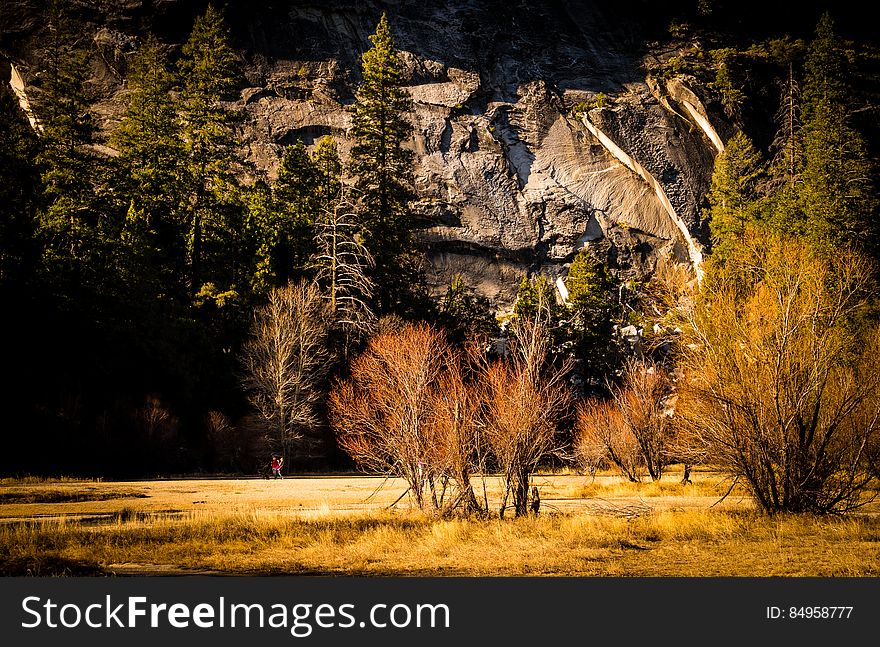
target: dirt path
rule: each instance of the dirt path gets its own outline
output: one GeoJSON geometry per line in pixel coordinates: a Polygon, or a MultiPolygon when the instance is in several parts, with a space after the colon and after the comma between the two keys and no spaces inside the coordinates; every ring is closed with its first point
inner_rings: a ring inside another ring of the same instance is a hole
{"type": "MultiPolygon", "coordinates": [[[[209,478],[115,482],[62,482],[1,485],[5,503],[0,503],[0,522],[63,519],[97,523],[126,518],[161,516],[170,518],[222,511],[226,513],[295,515],[308,518],[334,514],[353,514],[388,508],[407,490],[406,483],[400,479],[364,476],[318,476],[314,477],[291,477],[280,480],[209,478]],[[71,500],[90,497],[95,500],[71,500]]],[[[582,498],[580,492],[586,484],[613,484],[619,480],[614,476],[539,475],[534,478],[540,490],[543,510],[570,513],[612,513],[629,510],[636,511],[707,508],[717,502],[717,497],[699,496],[676,496],[642,497],[636,495],[582,498]]],[[[485,480],[490,503],[498,497],[499,479],[490,477],[485,480]]],[[[742,497],[730,497],[722,506],[742,506],[742,497]]],[[[394,506],[404,510],[410,506],[409,498],[405,496],[394,506]]],[[[473,483],[481,497],[483,484],[479,478],[473,483]]]]}

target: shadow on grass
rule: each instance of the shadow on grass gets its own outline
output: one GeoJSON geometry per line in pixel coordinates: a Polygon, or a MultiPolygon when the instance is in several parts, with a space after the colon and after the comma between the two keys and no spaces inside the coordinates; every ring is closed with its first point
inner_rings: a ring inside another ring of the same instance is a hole
{"type": "Polygon", "coordinates": [[[10,557],[0,556],[0,576],[15,577],[92,577],[109,575],[95,562],[66,559],[55,556],[44,556],[10,557]]]}
{"type": "Polygon", "coordinates": [[[59,490],[30,491],[25,490],[8,490],[0,493],[0,504],[27,504],[102,501],[114,499],[133,498],[148,498],[147,494],[136,492],[114,491],[74,492],[59,490]]]}

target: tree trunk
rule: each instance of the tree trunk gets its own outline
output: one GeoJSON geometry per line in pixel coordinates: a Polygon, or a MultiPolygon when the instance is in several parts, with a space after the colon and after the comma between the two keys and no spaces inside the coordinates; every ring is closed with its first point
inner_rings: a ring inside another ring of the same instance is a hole
{"type": "Polygon", "coordinates": [[[519,517],[526,516],[528,512],[529,486],[529,474],[527,470],[521,470],[517,475],[514,484],[514,498],[515,516],[519,517]]]}

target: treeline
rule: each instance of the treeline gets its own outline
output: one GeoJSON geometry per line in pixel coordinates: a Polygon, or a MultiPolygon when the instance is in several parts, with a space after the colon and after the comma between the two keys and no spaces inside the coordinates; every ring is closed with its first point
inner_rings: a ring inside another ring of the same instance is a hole
{"type": "MultiPolygon", "coordinates": [[[[149,35],[127,65],[128,107],[108,142],[99,142],[86,91],[91,53],[62,1],[47,7],[47,38],[27,94],[37,123],[31,128],[8,88],[2,89],[0,284],[8,333],[3,337],[11,386],[2,396],[6,450],[2,469],[58,473],[142,473],[146,471],[253,470],[267,448],[260,446],[259,422],[245,396],[240,349],[251,326],[253,309],[267,302],[275,289],[301,281],[314,282],[329,305],[330,343],[343,357],[363,342],[381,317],[424,318],[439,315],[421,277],[407,205],[412,187],[412,154],[401,146],[413,129],[403,116],[410,106],[385,18],[378,26],[373,47],[364,57],[363,79],[352,114],[354,149],[345,164],[332,137],[324,137],[310,154],[302,141],[286,149],[274,184],[262,177],[242,159],[242,114],[234,108],[243,79],[222,15],[213,7],[196,19],[188,40],[178,52],[149,35]]],[[[326,460],[334,455],[325,427],[316,455],[326,460]]],[[[451,295],[449,309],[463,299],[451,295]]]]}
{"type": "MultiPolygon", "coordinates": [[[[824,13],[809,44],[780,38],[751,48],[737,63],[744,66],[748,57],[772,58],[783,70],[775,137],[766,150],[759,150],[743,130],[729,140],[716,161],[706,207],[712,246],[703,283],[696,291],[670,273],[653,303],[679,331],[663,371],[651,365],[652,385],[668,383],[664,424],[643,414],[652,398],[644,380],[632,379],[632,395],[616,394],[610,407],[595,402],[581,418],[581,452],[590,460],[605,457],[631,478],[646,470],[654,477],[658,456],[687,463],[706,463],[719,467],[748,488],[758,506],[768,512],[842,512],[859,507],[876,496],[876,479],[880,470],[880,385],[877,380],[878,338],[877,277],[878,209],[875,162],[868,155],[864,139],[853,123],[852,50],[836,36],[830,16],[824,13]]],[[[715,59],[715,87],[727,99],[732,116],[749,98],[737,80],[748,76],[748,67],[733,68],[736,51],[715,59]]]]}
{"type": "MultiPolygon", "coordinates": [[[[235,106],[242,73],[221,13],[211,7],[195,21],[188,40],[178,51],[148,35],[127,64],[127,109],[107,142],[99,142],[86,88],[90,53],[62,1],[47,7],[48,38],[27,92],[37,122],[31,128],[9,90],[2,90],[3,186],[0,288],[11,331],[4,338],[13,385],[3,393],[7,450],[1,468],[8,472],[131,474],[195,471],[256,471],[273,451],[286,455],[288,465],[315,468],[351,466],[349,455],[339,451],[329,425],[328,397],[333,381],[348,376],[350,363],[377,333],[398,329],[407,322],[431,321],[456,348],[477,343],[488,353],[504,353],[504,334],[488,304],[457,276],[439,301],[428,294],[408,204],[413,197],[413,153],[403,145],[412,137],[411,101],[385,16],[362,59],[361,82],[352,106],[351,153],[344,161],[332,136],[321,138],[310,152],[301,140],[286,148],[273,183],[242,159],[242,115],[235,106]]],[[[552,336],[551,355],[556,365],[574,358],[579,389],[600,392],[626,349],[612,332],[627,317],[615,279],[584,250],[571,264],[568,305],[557,304],[556,289],[546,278],[522,279],[515,318],[540,320],[552,336]]]]}
{"type": "MultiPolygon", "coordinates": [[[[32,129],[7,90],[2,95],[0,288],[10,330],[4,340],[12,382],[4,391],[4,472],[134,474],[204,470],[254,472],[274,452],[310,468],[350,466],[403,477],[419,507],[446,512],[489,513],[489,500],[473,486],[480,474],[499,472],[505,487],[499,511],[522,515],[541,507],[531,474],[548,460],[590,471],[612,466],[630,480],[659,479],[672,463],[713,465],[745,483],[763,510],[841,512],[862,505],[880,466],[880,372],[877,367],[875,172],[858,131],[850,124],[846,54],[826,16],[809,46],[791,48],[774,143],[759,152],[744,133],[734,136],[717,160],[706,208],[713,248],[701,286],[686,267],[661,262],[649,281],[623,283],[584,249],[575,254],[565,281],[565,300],[547,277],[523,277],[513,314],[504,326],[458,276],[439,301],[428,295],[408,204],[413,197],[410,98],[384,15],[362,60],[361,81],[351,108],[351,154],[343,161],[333,137],[322,138],[310,152],[302,141],[285,149],[275,183],[259,177],[240,157],[240,114],[234,110],[239,65],[220,13],[209,7],[179,53],[148,37],[129,66],[129,107],[107,146],[97,144],[84,89],[87,57],[59,2],[52,4],[44,63],[30,94],[38,122],[32,129]]],[[[718,92],[726,92],[723,58],[716,61],[718,92]]]]}
{"type": "Polygon", "coordinates": [[[864,138],[852,124],[854,103],[851,93],[852,71],[844,44],[836,37],[829,14],[824,14],[817,27],[815,39],[807,46],[796,42],[777,41],[778,57],[785,65],[776,120],[777,132],[766,154],[758,149],[743,131],[733,137],[717,160],[711,186],[707,198],[714,259],[719,262],[742,240],[750,227],[755,226],[807,240],[815,246],[827,249],[840,245],[853,246],[870,255],[876,255],[880,228],[877,223],[876,167],[869,156],[864,138]]]}
{"type": "MultiPolygon", "coordinates": [[[[566,282],[568,300],[561,304],[546,277],[523,278],[505,347],[488,354],[474,330],[455,346],[443,331],[429,325],[399,324],[378,331],[331,388],[328,411],[338,443],[364,469],[404,478],[418,507],[440,513],[486,514],[493,511],[478,478],[492,472],[501,475],[503,490],[497,513],[521,516],[540,509],[540,493],[531,480],[535,469],[551,460],[590,471],[613,467],[629,480],[660,479],[670,464],[682,463],[686,483],[694,465],[712,465],[744,485],[764,512],[837,513],[855,509],[875,496],[880,464],[880,382],[874,241],[876,204],[873,171],[858,132],[848,124],[845,65],[827,15],[806,52],[803,79],[796,78],[792,64],[781,105],[778,136],[766,163],[742,133],[733,137],[717,160],[706,208],[714,247],[701,285],[687,268],[661,264],[646,285],[619,284],[584,249],[574,257],[566,282]]],[[[276,424],[276,438],[289,439],[295,435],[281,423],[309,407],[313,392],[270,385],[264,398],[266,420],[276,424]]],[[[281,364],[267,349],[292,348],[286,363],[301,375],[316,351],[264,336],[249,354],[269,367],[281,364]]],[[[299,291],[285,311],[294,315],[284,330],[310,329],[309,339],[321,338],[321,317],[305,304],[316,300],[299,291]]],[[[278,314],[265,310],[260,330],[271,330],[278,314]]]]}

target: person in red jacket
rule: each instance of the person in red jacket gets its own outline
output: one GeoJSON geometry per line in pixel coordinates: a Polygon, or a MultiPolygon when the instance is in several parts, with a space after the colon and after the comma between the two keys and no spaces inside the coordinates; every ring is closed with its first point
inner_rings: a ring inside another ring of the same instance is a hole
{"type": "Polygon", "coordinates": [[[281,470],[283,463],[283,457],[273,455],[271,463],[272,474],[273,478],[284,478],[281,474],[281,470]]]}

